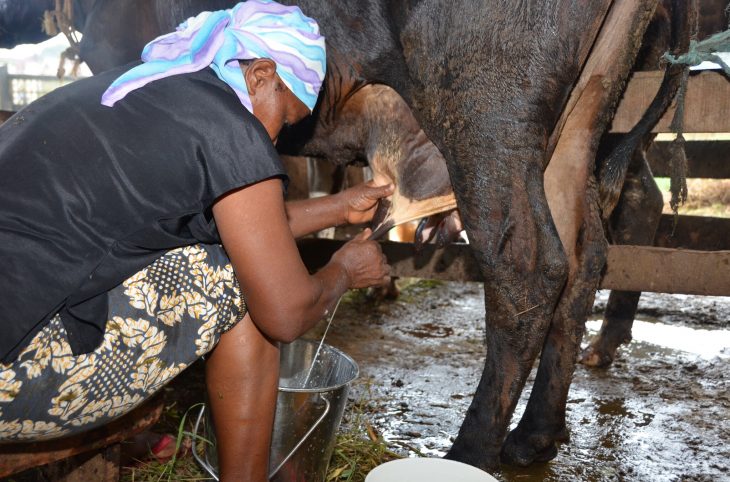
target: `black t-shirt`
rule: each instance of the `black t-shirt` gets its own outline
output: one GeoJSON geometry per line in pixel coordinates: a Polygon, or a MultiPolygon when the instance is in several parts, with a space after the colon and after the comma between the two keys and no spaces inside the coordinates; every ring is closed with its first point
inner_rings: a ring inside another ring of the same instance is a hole
{"type": "Polygon", "coordinates": [[[0,360],[11,361],[38,330],[59,310],[74,354],[91,352],[101,341],[107,316],[107,292],[168,250],[188,244],[221,242],[210,211],[213,201],[227,191],[273,177],[286,177],[284,168],[263,126],[242,106],[234,92],[209,69],[158,80],[132,92],[110,108],[100,104],[101,95],[114,79],[134,65],[130,65],[60,87],[22,110],[0,127],[0,360]]]}

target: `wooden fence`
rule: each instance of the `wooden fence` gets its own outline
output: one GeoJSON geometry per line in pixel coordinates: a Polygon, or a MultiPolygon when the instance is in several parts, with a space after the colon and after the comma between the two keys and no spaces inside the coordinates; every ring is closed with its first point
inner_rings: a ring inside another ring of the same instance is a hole
{"type": "MultiPolygon", "coordinates": [[[[730,296],[730,219],[680,215],[675,226],[673,216],[663,215],[654,246],[634,246],[610,245],[601,283],[602,289],[730,296]]],[[[434,246],[427,246],[418,254],[409,243],[384,242],[382,246],[396,276],[468,281],[484,281],[468,246],[456,244],[437,251],[434,246]]],[[[718,72],[693,73],[689,83],[685,109],[685,133],[730,133],[730,81],[718,72]]],[[[639,72],[630,80],[613,122],[611,132],[617,134],[628,132],[641,116],[659,87],[663,72],[639,72]]],[[[688,142],[689,177],[730,178],[730,140],[688,142]]],[[[337,248],[343,244],[341,240],[301,240],[299,244],[303,259],[311,270],[323,265],[337,248]]],[[[656,175],[667,175],[667,142],[655,143],[648,155],[656,175]]],[[[673,104],[653,131],[666,133],[674,110],[673,104]]]]}
{"type": "Polygon", "coordinates": [[[7,65],[0,65],[0,110],[9,111],[16,111],[32,102],[43,95],[63,85],[70,83],[73,79],[59,79],[54,76],[41,76],[17,74],[9,74],[7,65]]]}

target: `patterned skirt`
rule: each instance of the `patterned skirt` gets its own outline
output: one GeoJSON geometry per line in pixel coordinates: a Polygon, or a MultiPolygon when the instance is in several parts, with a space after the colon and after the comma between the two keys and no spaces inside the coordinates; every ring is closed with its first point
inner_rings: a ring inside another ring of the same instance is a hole
{"type": "Polygon", "coordinates": [[[72,355],[65,330],[58,315],[38,333],[12,364],[0,365],[0,442],[52,439],[96,428],[131,411],[216,345],[222,333],[233,327],[246,314],[246,307],[230,262],[222,247],[213,245],[194,245],[171,251],[109,292],[109,315],[102,344],[93,352],[77,356],[72,355]]]}

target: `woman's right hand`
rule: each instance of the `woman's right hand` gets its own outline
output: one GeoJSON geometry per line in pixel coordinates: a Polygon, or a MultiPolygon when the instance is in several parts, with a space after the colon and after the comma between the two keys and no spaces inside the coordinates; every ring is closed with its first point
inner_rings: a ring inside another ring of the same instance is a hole
{"type": "Polygon", "coordinates": [[[383,285],[390,281],[390,268],[380,246],[376,241],[368,240],[371,231],[368,227],[333,254],[331,262],[341,265],[347,273],[348,281],[348,288],[352,289],[383,285]]]}

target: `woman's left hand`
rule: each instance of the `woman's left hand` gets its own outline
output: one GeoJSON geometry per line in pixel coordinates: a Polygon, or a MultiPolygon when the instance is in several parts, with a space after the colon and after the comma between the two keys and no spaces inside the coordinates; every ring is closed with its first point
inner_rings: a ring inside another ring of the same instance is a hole
{"type": "Polygon", "coordinates": [[[393,194],[394,188],[393,184],[383,185],[377,186],[373,180],[359,184],[340,193],[344,201],[345,209],[345,220],[350,224],[360,224],[368,222],[371,220],[375,212],[378,200],[393,194]]]}

